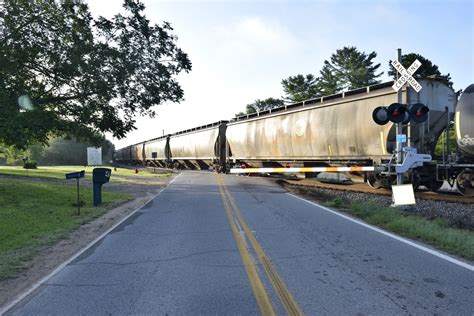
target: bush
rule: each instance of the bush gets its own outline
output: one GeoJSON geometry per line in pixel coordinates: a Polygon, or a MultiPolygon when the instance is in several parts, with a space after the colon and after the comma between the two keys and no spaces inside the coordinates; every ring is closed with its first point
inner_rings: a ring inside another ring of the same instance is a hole
{"type": "Polygon", "coordinates": [[[23,168],[28,169],[37,169],[37,162],[34,160],[29,160],[25,162],[24,161],[23,168]]]}
{"type": "Polygon", "coordinates": [[[336,197],[327,203],[327,205],[331,207],[342,208],[347,207],[347,203],[340,197],[336,197]]]}

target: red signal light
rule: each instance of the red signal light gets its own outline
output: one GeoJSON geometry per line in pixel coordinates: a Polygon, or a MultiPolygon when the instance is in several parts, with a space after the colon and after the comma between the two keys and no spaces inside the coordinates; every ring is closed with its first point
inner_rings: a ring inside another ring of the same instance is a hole
{"type": "Polygon", "coordinates": [[[409,111],[412,119],[415,123],[422,123],[426,121],[428,117],[429,108],[423,104],[420,103],[416,103],[411,106],[409,111]]]}
{"type": "Polygon", "coordinates": [[[397,103],[393,103],[388,107],[387,111],[389,120],[394,123],[400,123],[404,121],[405,119],[405,115],[407,111],[405,106],[401,104],[397,103]]]}

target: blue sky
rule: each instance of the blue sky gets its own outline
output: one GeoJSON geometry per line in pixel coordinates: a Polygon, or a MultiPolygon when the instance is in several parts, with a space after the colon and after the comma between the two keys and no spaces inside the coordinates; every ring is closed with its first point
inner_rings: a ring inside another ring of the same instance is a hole
{"type": "MultiPolygon", "coordinates": [[[[381,63],[382,81],[387,81],[388,61],[396,56],[396,49],[401,47],[404,53],[417,52],[438,65],[443,74],[450,73],[456,90],[463,89],[474,82],[474,0],[436,1],[334,1],[327,0],[313,1],[274,1],[270,0],[252,1],[149,1],[145,1],[146,15],[153,22],[160,23],[164,20],[170,22],[179,38],[178,45],[188,53],[193,64],[193,70],[188,74],[179,75],[179,79],[185,91],[185,100],[180,104],[166,104],[156,107],[157,117],[153,119],[141,118],[137,120],[137,130],[129,134],[126,139],[113,141],[119,147],[158,136],[164,132],[169,133],[232,117],[236,113],[245,109],[245,105],[257,99],[282,96],[281,80],[291,75],[312,73],[317,75],[323,64],[336,50],[345,46],[356,46],[360,51],[377,53],[376,63],[381,63]]],[[[120,10],[120,0],[88,0],[92,14],[108,16],[120,10]]]]}

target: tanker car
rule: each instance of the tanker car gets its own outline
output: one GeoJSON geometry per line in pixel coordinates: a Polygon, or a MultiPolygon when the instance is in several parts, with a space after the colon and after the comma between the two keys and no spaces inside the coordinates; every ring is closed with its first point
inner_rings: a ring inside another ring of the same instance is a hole
{"type": "MultiPolygon", "coordinates": [[[[331,166],[335,165],[352,166],[369,166],[390,163],[396,145],[395,124],[390,122],[384,125],[378,125],[372,121],[372,113],[375,108],[397,102],[397,95],[391,87],[394,82],[388,82],[288,105],[262,112],[237,117],[229,121],[221,121],[143,142],[117,150],[115,160],[121,163],[137,163],[178,168],[199,169],[213,168],[219,172],[224,172],[235,166],[244,167],[272,167],[331,166]]],[[[420,80],[422,88],[419,93],[408,87],[402,89],[402,103],[407,104],[421,103],[429,106],[428,119],[422,124],[407,123],[401,131],[407,135],[407,146],[416,148],[419,153],[429,153],[434,157],[433,161],[413,170],[405,176],[416,185],[423,185],[436,191],[446,179],[452,186],[456,183],[461,194],[474,195],[474,173],[474,84],[467,88],[457,104],[456,94],[445,82],[435,79],[420,80]],[[440,137],[444,132],[449,134],[450,122],[454,119],[458,148],[457,153],[448,153],[448,146],[442,156],[435,155],[435,147],[440,137]]],[[[373,187],[390,186],[394,180],[394,175],[388,172],[366,173],[367,182],[373,187]]]]}
{"type": "MultiPolygon", "coordinates": [[[[445,145],[442,157],[438,157],[439,162],[436,166],[436,175],[439,180],[447,180],[452,187],[455,183],[459,192],[464,195],[470,196],[474,196],[474,84],[470,84],[464,91],[457,104],[454,115],[454,129],[456,137],[457,147],[457,152],[452,155],[449,151],[449,141],[445,145]]],[[[450,127],[447,123],[445,133],[449,136],[450,127]]],[[[449,140],[448,136],[444,138],[449,140]]]]}

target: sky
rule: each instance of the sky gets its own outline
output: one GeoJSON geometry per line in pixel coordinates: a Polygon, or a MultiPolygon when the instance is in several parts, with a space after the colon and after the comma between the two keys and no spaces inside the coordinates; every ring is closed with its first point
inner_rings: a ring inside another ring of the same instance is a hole
{"type": "MultiPolygon", "coordinates": [[[[401,48],[403,54],[418,53],[429,59],[438,66],[442,74],[450,73],[456,91],[474,83],[474,0],[388,1],[296,0],[292,1],[266,0],[211,0],[207,1],[191,0],[142,0],[146,7],[145,14],[152,23],[170,22],[178,38],[177,45],[188,54],[193,66],[191,73],[182,73],[177,77],[185,93],[185,100],[180,103],[165,103],[155,107],[156,118],[137,117],[136,130],[130,133],[123,139],[111,139],[117,148],[186,129],[231,118],[255,100],[283,96],[281,80],[290,76],[310,73],[318,75],[324,63],[336,50],[346,46],[355,46],[360,51],[367,53],[374,51],[378,54],[374,61],[381,64],[379,70],[385,72],[379,79],[383,81],[391,80],[387,74],[389,60],[396,58],[397,48],[401,48]]],[[[86,0],[94,17],[101,15],[109,18],[122,10],[120,0],[86,0]]]]}

